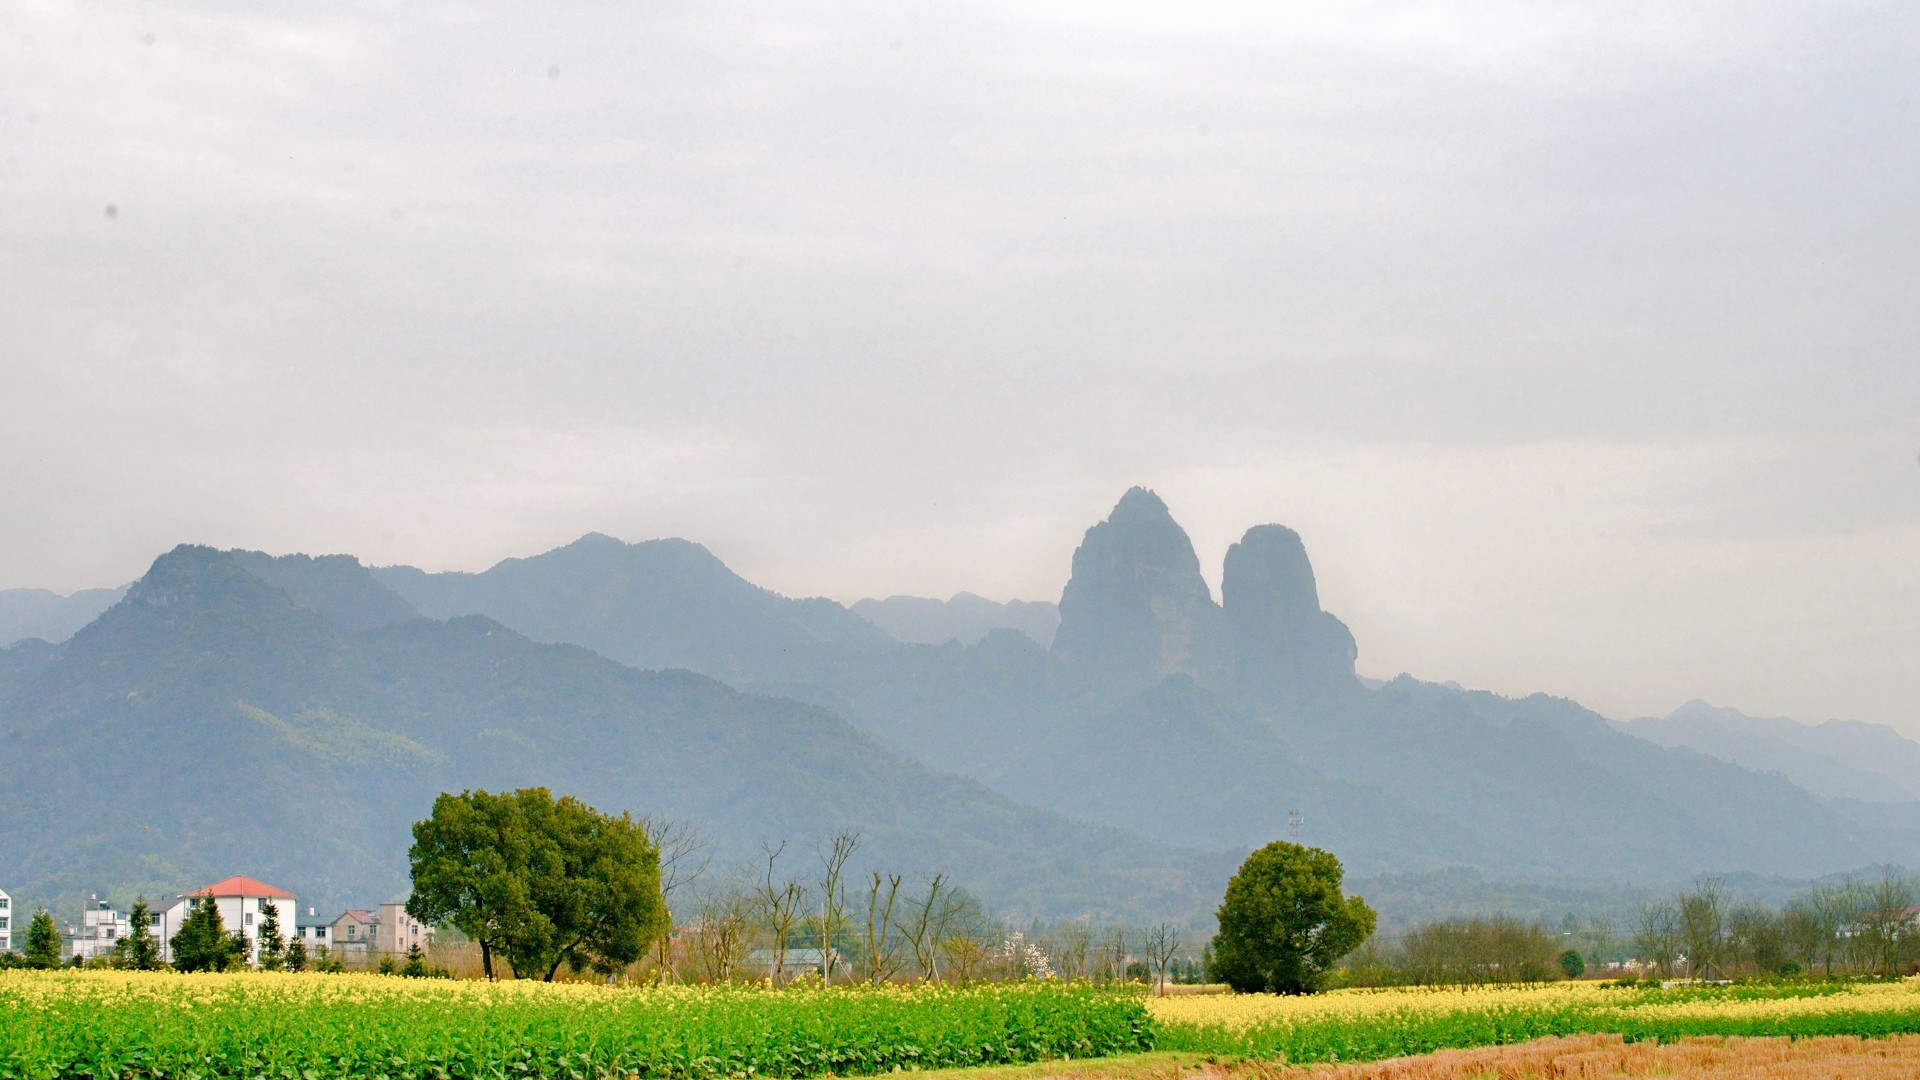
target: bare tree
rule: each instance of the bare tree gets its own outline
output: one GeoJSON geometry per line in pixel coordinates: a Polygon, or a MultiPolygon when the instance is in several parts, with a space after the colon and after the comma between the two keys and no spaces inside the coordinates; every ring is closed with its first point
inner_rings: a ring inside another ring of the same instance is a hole
{"type": "Polygon", "coordinates": [[[1105,979],[1110,982],[1120,982],[1126,979],[1127,950],[1127,930],[1122,926],[1115,926],[1109,931],[1101,948],[1105,979]]]}
{"type": "Polygon", "coordinates": [[[714,983],[732,982],[738,974],[752,937],[752,898],[739,889],[727,888],[709,895],[700,906],[688,935],[689,957],[697,978],[714,983]]]}
{"type": "Polygon", "coordinates": [[[1679,910],[1674,901],[1662,899],[1647,903],[1640,909],[1635,937],[1635,949],[1665,976],[1673,976],[1681,939],[1679,910]]]}
{"type": "Polygon", "coordinates": [[[1720,973],[1725,933],[1726,904],[1720,878],[1707,878],[1700,881],[1694,892],[1681,894],[1677,899],[1683,939],[1687,953],[1689,976],[1696,979],[1708,977],[1720,973]]]}
{"type": "Polygon", "coordinates": [[[1156,980],[1157,993],[1163,997],[1166,992],[1166,973],[1168,965],[1181,945],[1181,934],[1177,927],[1163,921],[1145,933],[1146,954],[1153,966],[1156,980]]]}
{"type": "MultiPolygon", "coordinates": [[[[705,836],[697,824],[660,817],[647,817],[640,820],[642,830],[659,855],[662,898],[666,902],[670,926],[673,919],[672,895],[675,890],[698,880],[711,864],[710,840],[705,836]]],[[[668,978],[672,977],[671,951],[672,935],[669,931],[655,942],[656,958],[659,969],[668,978]]]]}
{"type": "Polygon", "coordinates": [[[670,900],[674,891],[699,879],[709,867],[712,859],[710,839],[705,836],[696,823],[647,816],[639,823],[649,842],[658,850],[662,895],[670,900]]]}
{"type": "Polygon", "coordinates": [[[776,845],[770,842],[763,842],[762,849],[766,862],[764,877],[756,889],[755,901],[760,921],[770,932],[773,957],[773,978],[776,986],[784,984],[786,958],[794,928],[801,918],[800,912],[806,898],[806,887],[799,882],[789,879],[777,882],[775,876],[777,860],[788,844],[783,840],[776,845]]]}
{"type": "Polygon", "coordinates": [[[1076,921],[1063,924],[1059,929],[1059,956],[1062,977],[1068,979],[1082,979],[1088,976],[1087,965],[1091,936],[1085,925],[1076,921]]]}
{"type": "Polygon", "coordinates": [[[940,979],[938,967],[944,928],[940,921],[941,907],[945,899],[943,892],[946,882],[944,874],[936,873],[923,879],[925,891],[908,898],[909,920],[903,929],[923,978],[938,983],[940,979]]]}
{"type": "Polygon", "coordinates": [[[819,909],[808,920],[823,953],[822,971],[824,981],[830,984],[837,957],[835,945],[847,928],[847,918],[844,876],[847,863],[859,846],[862,838],[856,832],[842,832],[834,836],[826,846],[816,848],[822,867],[819,909]]]}
{"type": "Polygon", "coordinates": [[[900,874],[883,875],[876,871],[871,874],[864,929],[863,948],[868,981],[876,984],[887,981],[898,968],[897,939],[895,935],[894,914],[903,878],[900,874]]]}
{"type": "Polygon", "coordinates": [[[1914,912],[1920,896],[1913,881],[1897,875],[1889,868],[1884,871],[1880,881],[1860,890],[1856,936],[1861,940],[1864,964],[1877,974],[1898,974],[1903,951],[1910,945],[1915,927],[1914,912]]]}

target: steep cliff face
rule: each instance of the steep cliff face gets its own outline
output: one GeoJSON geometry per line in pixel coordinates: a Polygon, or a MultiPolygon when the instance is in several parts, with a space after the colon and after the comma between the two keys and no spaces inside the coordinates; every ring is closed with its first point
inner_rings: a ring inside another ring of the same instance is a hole
{"type": "Polygon", "coordinates": [[[1205,685],[1221,685],[1231,678],[1231,663],[1220,608],[1214,602],[1189,539],[1157,495],[1138,486],[1126,492],[1107,519],[1090,528],[1073,558],[1071,578],[1062,595],[1059,627],[1050,653],[1053,664],[1062,675],[1085,684],[1130,687],[1150,685],[1171,674],[1186,674],[1205,685]]]}
{"type": "Polygon", "coordinates": [[[1356,643],[1350,631],[1339,619],[1321,609],[1314,574],[1300,536],[1280,524],[1253,527],[1226,554],[1222,583],[1222,598],[1232,651],[1235,683],[1262,697],[1310,697],[1351,690],[1359,686],[1355,677],[1356,643]]]}

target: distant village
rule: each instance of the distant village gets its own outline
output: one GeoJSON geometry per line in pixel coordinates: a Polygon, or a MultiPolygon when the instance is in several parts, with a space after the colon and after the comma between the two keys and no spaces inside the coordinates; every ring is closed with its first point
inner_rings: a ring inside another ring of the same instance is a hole
{"type": "MultiPolygon", "coordinates": [[[[289,944],[298,939],[310,955],[323,948],[326,956],[348,966],[371,966],[383,959],[404,957],[415,946],[425,950],[432,939],[433,928],[408,915],[402,903],[384,903],[322,916],[313,906],[301,909],[295,894],[246,876],[233,876],[188,893],[150,902],[150,927],[164,961],[172,962],[172,940],[195,902],[211,898],[226,929],[244,932],[251,950],[249,963],[258,963],[261,945],[257,929],[271,906],[289,944]]],[[[131,916],[95,894],[80,913],[78,922],[64,922],[62,961],[107,959],[132,930],[131,916]]],[[[0,888],[0,953],[14,951],[17,916],[10,893],[0,888]]],[[[63,914],[54,912],[57,923],[63,914]]]]}

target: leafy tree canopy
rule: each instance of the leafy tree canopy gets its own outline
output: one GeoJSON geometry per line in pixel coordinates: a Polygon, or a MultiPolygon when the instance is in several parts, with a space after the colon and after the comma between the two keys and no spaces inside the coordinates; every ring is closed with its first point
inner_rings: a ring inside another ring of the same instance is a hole
{"type": "Polygon", "coordinates": [[[484,970],[492,978],[494,954],[504,955],[517,975],[553,978],[563,964],[573,970],[613,971],[634,961],[668,926],[660,884],[658,851],[631,815],[607,815],[570,796],[556,800],[546,788],[530,788],[500,795],[477,790],[437,797],[430,817],[413,826],[414,844],[409,853],[413,886],[406,910],[425,922],[450,924],[480,945],[484,970]]]}
{"type": "Polygon", "coordinates": [[[1320,988],[1327,969],[1359,945],[1374,931],[1376,915],[1359,896],[1347,897],[1342,893],[1343,869],[1338,859],[1328,852],[1278,840],[1252,853],[1230,880],[1218,914],[1219,930],[1210,945],[1214,976],[1240,992],[1312,993],[1320,988]]]}

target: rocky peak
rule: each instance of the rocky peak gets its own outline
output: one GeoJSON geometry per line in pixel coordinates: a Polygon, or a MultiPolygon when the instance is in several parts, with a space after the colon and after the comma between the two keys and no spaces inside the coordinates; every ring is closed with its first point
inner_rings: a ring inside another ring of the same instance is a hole
{"type": "Polygon", "coordinates": [[[1340,620],[1320,608],[1316,582],[1304,545],[1296,531],[1277,524],[1253,527],[1226,554],[1222,583],[1222,598],[1231,644],[1235,681],[1244,688],[1265,695],[1313,695],[1357,686],[1354,668],[1357,651],[1351,632],[1340,620]]]}
{"type": "Polygon", "coordinates": [[[1134,686],[1153,683],[1170,674],[1186,674],[1204,683],[1223,682],[1230,670],[1220,613],[1203,578],[1190,540],[1155,493],[1136,486],[1123,496],[1107,519],[1089,529],[1073,557],[1072,575],[1060,601],[1060,624],[1051,649],[1052,662],[1060,671],[1083,683],[1134,686]]]}

